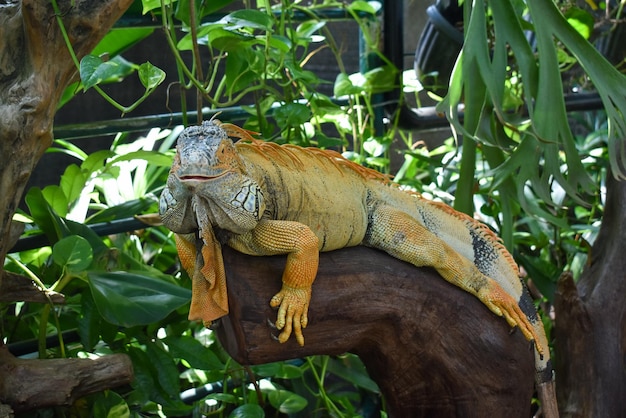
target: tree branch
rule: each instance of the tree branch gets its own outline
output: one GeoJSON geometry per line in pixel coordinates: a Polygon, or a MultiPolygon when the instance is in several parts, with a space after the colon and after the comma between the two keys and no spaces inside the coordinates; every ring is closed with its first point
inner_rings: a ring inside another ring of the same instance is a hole
{"type": "Polygon", "coordinates": [[[225,348],[234,359],[243,364],[259,364],[318,354],[336,355],[350,351],[360,356],[372,377],[378,384],[386,400],[390,416],[488,416],[529,417],[534,380],[534,360],[532,347],[518,331],[512,331],[505,320],[494,315],[476,298],[446,282],[432,269],[415,267],[379,251],[362,247],[357,247],[321,254],[319,274],[314,284],[304,348],[298,345],[293,337],[283,345],[274,340],[278,332],[268,324],[276,320],[276,312],[269,307],[269,299],[280,289],[285,257],[250,257],[224,247],[224,257],[227,273],[230,314],[221,320],[216,331],[225,348]]]}

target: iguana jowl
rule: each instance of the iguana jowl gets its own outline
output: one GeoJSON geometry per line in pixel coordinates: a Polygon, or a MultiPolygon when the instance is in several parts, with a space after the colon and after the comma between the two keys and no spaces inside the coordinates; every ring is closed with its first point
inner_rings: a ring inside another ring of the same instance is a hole
{"type": "Polygon", "coordinates": [[[175,232],[180,259],[193,281],[190,320],[200,319],[207,323],[228,313],[224,271],[220,243],[224,243],[243,253],[260,256],[288,254],[282,288],[269,303],[278,309],[277,327],[282,330],[278,340],[285,342],[293,332],[298,342],[304,344],[302,329],[306,327],[311,288],[317,272],[319,252],[359,245],[374,247],[417,266],[432,266],[445,279],[477,297],[494,313],[504,317],[511,326],[517,326],[528,340],[534,340],[537,378],[539,384],[551,384],[552,370],[545,333],[534,306],[519,277],[517,265],[495,235],[485,226],[443,204],[429,201],[414,193],[407,193],[392,185],[384,175],[352,163],[335,152],[286,145],[282,146],[255,140],[245,130],[213,120],[185,130],[178,139],[177,152],[160,203],[160,212],[164,225],[175,232]],[[228,135],[242,138],[235,146],[228,135]]]}

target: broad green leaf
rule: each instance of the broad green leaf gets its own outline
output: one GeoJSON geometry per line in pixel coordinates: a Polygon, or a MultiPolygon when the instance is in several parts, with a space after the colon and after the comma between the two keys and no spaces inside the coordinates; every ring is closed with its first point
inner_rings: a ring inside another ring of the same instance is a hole
{"type": "Polygon", "coordinates": [[[115,78],[121,78],[128,74],[127,67],[116,60],[104,61],[99,56],[87,55],[80,61],[80,76],[84,89],[87,90],[92,87],[105,81],[115,78]]]}
{"type": "Polygon", "coordinates": [[[121,28],[115,28],[109,31],[105,36],[98,44],[91,53],[91,55],[99,56],[102,54],[109,54],[109,56],[114,57],[146,38],[154,32],[154,28],[146,27],[125,27],[121,28]]]}
{"type": "Polygon", "coordinates": [[[89,227],[82,223],[69,220],[65,220],[66,233],[62,236],[77,235],[87,240],[92,249],[94,259],[98,259],[108,252],[108,247],[104,244],[102,239],[92,230],[89,227]]]}
{"type": "Polygon", "coordinates": [[[106,164],[113,164],[117,162],[124,161],[129,161],[139,159],[147,161],[151,166],[171,167],[172,163],[172,157],[168,155],[155,151],[144,150],[135,151],[126,153],[115,157],[109,160],[106,164]]]}
{"type": "Polygon", "coordinates": [[[138,74],[140,80],[142,84],[146,89],[146,90],[150,90],[155,88],[164,81],[166,75],[164,71],[148,62],[145,62],[139,66],[138,74]]]}
{"type": "Polygon", "coordinates": [[[224,365],[215,354],[196,339],[189,336],[182,336],[178,337],[167,337],[162,341],[167,344],[170,354],[177,358],[183,359],[188,362],[192,368],[204,370],[220,370],[224,369],[224,365]]]}
{"type": "Polygon", "coordinates": [[[81,165],[81,169],[86,170],[87,173],[92,173],[102,169],[104,165],[106,160],[114,155],[113,151],[107,150],[100,150],[95,152],[88,155],[85,159],[81,165]]]}
{"type": "Polygon", "coordinates": [[[365,73],[364,75],[365,79],[365,86],[368,92],[373,93],[371,94],[386,92],[399,87],[399,81],[397,77],[398,73],[397,69],[387,66],[383,67],[378,67],[365,73]]]}
{"type": "Polygon", "coordinates": [[[348,96],[346,95],[360,94],[363,92],[363,88],[354,85],[349,75],[345,73],[339,73],[336,78],[334,85],[334,89],[333,93],[335,97],[348,96]]]}
{"type": "Polygon", "coordinates": [[[146,352],[151,361],[156,367],[157,377],[159,384],[164,391],[168,394],[171,399],[175,399],[179,398],[180,388],[179,370],[173,357],[160,346],[153,342],[146,343],[146,352]]]}
{"type": "Polygon", "coordinates": [[[299,38],[308,40],[310,41],[311,36],[321,29],[326,25],[326,21],[312,20],[307,21],[303,22],[297,27],[296,32],[299,38]]]}
{"type": "Polygon", "coordinates": [[[48,185],[43,189],[42,193],[46,200],[52,208],[59,216],[63,217],[67,215],[68,205],[68,199],[63,190],[60,186],[56,185],[48,185]]]}
{"type": "Polygon", "coordinates": [[[276,390],[268,392],[268,399],[273,407],[277,409],[280,412],[286,414],[291,414],[296,413],[304,409],[307,405],[307,400],[302,396],[286,390],[276,390]]]}
{"type": "Polygon", "coordinates": [[[134,374],[133,387],[140,392],[142,401],[146,402],[150,399],[157,401],[160,393],[157,383],[157,373],[156,368],[158,365],[152,363],[150,358],[145,351],[133,346],[130,346],[127,351],[132,361],[134,374]]]}
{"type": "MultiPolygon", "coordinates": [[[[358,357],[349,353],[345,358],[339,359],[331,357],[328,363],[328,372],[348,381],[355,386],[366,390],[373,393],[380,393],[380,390],[377,384],[370,378],[364,365],[358,357]]],[[[320,357],[315,360],[321,359],[323,357],[320,357]]]]}
{"type": "Polygon", "coordinates": [[[352,2],[348,5],[348,9],[353,11],[356,12],[363,12],[374,15],[376,14],[377,10],[372,6],[371,2],[366,1],[362,0],[357,0],[352,2]]]}
{"type": "Polygon", "coordinates": [[[80,315],[77,320],[80,339],[86,351],[92,351],[97,343],[100,341],[100,326],[102,322],[90,292],[86,289],[81,293],[80,315]]]}
{"type": "MultiPolygon", "coordinates": [[[[269,38],[268,44],[270,48],[274,48],[282,53],[287,53],[293,48],[293,44],[290,39],[284,36],[274,35],[269,38]]],[[[265,41],[265,36],[264,35],[257,37],[264,43],[265,41]]]]}
{"type": "Polygon", "coordinates": [[[88,241],[80,236],[75,235],[71,235],[60,240],[53,245],[52,260],[58,265],[65,268],[69,271],[74,272],[79,272],[85,270],[91,263],[93,259],[93,251],[88,241]]]}
{"type": "Polygon", "coordinates": [[[158,321],[164,318],[176,309],[189,302],[191,295],[190,290],[177,286],[154,277],[128,272],[114,272],[92,271],[87,274],[91,291],[99,311],[104,318],[111,323],[122,326],[129,327],[140,325],[144,325],[158,321]]]}
{"type": "Polygon", "coordinates": [[[255,374],[261,377],[274,377],[280,371],[282,363],[278,362],[272,362],[274,363],[269,363],[257,365],[253,366],[253,370],[255,374]]]}
{"type": "Polygon", "coordinates": [[[229,418],[264,418],[265,416],[263,409],[259,405],[255,404],[245,404],[238,407],[229,414],[229,418]]]}
{"type": "Polygon", "coordinates": [[[70,233],[65,220],[57,215],[44,197],[42,190],[36,187],[32,187],[27,193],[25,199],[26,203],[35,222],[47,237],[52,244],[70,233]]]}
{"type": "Polygon", "coordinates": [[[311,116],[311,112],[308,106],[300,103],[288,103],[274,110],[274,117],[279,121],[279,125],[287,127],[290,126],[298,126],[308,121],[311,116]]]}
{"type": "Polygon", "coordinates": [[[275,378],[284,379],[298,379],[302,377],[304,373],[303,369],[295,365],[289,364],[282,362],[280,368],[274,375],[275,378]]]}
{"type": "Polygon", "coordinates": [[[267,13],[252,9],[241,9],[243,10],[238,10],[224,17],[221,21],[228,24],[227,28],[230,30],[245,28],[256,29],[266,31],[271,31],[274,23],[273,18],[269,15],[267,13]]]}
{"type": "Polygon", "coordinates": [[[153,10],[162,8],[161,7],[161,2],[163,1],[166,6],[167,6],[173,3],[173,1],[171,0],[141,0],[143,7],[143,14],[145,14],[153,10]]]}
{"type": "Polygon", "coordinates": [[[570,25],[585,39],[589,39],[593,31],[595,22],[593,16],[588,12],[578,7],[571,7],[566,10],[564,15],[570,25]]]}
{"type": "MultiPolygon", "coordinates": [[[[203,0],[195,0],[196,18],[199,22],[204,17],[216,12],[222,9],[233,2],[235,0],[213,0],[209,1],[203,0]]],[[[177,1],[176,8],[175,17],[189,26],[190,24],[190,14],[189,1],[177,1]]]]}
{"type": "Polygon", "coordinates": [[[72,204],[75,200],[79,198],[84,188],[87,177],[86,173],[83,172],[80,167],[75,164],[70,164],[65,170],[62,176],[61,175],[60,185],[66,197],[69,204],[72,204]]]}
{"type": "Polygon", "coordinates": [[[114,391],[108,390],[96,394],[94,399],[92,412],[94,417],[111,418],[125,418],[130,417],[130,410],[128,405],[124,399],[114,391]]]}
{"type": "Polygon", "coordinates": [[[121,204],[110,207],[96,213],[88,218],[89,225],[90,224],[113,221],[116,220],[130,218],[143,212],[149,208],[153,204],[157,201],[155,197],[144,197],[141,198],[125,202],[121,204]]]}
{"type": "Polygon", "coordinates": [[[248,36],[244,36],[243,34],[229,31],[222,28],[218,28],[208,33],[208,42],[212,47],[224,52],[242,52],[241,50],[250,46],[254,39],[248,36]]]}

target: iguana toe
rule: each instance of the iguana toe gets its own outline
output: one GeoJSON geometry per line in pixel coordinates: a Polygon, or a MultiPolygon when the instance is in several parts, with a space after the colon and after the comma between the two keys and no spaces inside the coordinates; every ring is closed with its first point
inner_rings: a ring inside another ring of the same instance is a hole
{"type": "Polygon", "coordinates": [[[304,345],[304,339],[302,329],[306,327],[308,323],[308,318],[307,314],[308,310],[311,292],[311,287],[299,288],[294,288],[284,285],[281,291],[272,297],[270,304],[273,307],[278,307],[278,311],[276,324],[276,328],[283,331],[279,336],[279,340],[282,344],[287,341],[293,332],[298,343],[302,346],[304,345]]]}

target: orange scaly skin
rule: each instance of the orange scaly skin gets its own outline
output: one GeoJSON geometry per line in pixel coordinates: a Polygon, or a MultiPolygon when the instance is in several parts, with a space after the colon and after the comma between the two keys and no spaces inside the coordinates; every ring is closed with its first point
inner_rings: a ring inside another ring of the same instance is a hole
{"type": "Polygon", "coordinates": [[[376,247],[417,266],[432,266],[447,281],[474,295],[498,316],[503,316],[512,327],[518,327],[527,339],[534,342],[537,383],[553,392],[552,371],[545,332],[534,306],[519,277],[517,265],[492,231],[472,218],[445,205],[424,199],[418,194],[405,192],[394,186],[386,176],[348,161],[336,152],[286,145],[281,146],[253,139],[248,132],[235,126],[211,120],[198,127],[187,128],[178,139],[177,153],[160,202],[160,213],[164,224],[178,235],[177,244],[182,264],[193,280],[192,302],[189,316],[190,320],[201,319],[207,323],[228,313],[221,244],[226,244],[243,253],[260,256],[287,254],[287,264],[282,278],[283,287],[269,303],[278,308],[277,327],[282,330],[278,340],[285,343],[293,332],[299,344],[304,345],[303,330],[308,324],[307,313],[320,252],[358,245],[376,247]],[[242,138],[235,146],[228,135],[242,138]]]}

